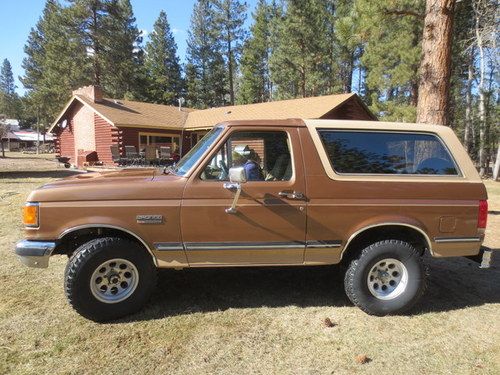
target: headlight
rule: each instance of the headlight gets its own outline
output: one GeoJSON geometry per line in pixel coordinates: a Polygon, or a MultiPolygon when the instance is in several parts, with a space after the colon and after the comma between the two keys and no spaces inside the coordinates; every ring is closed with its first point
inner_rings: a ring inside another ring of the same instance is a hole
{"type": "Polygon", "coordinates": [[[31,202],[27,202],[23,208],[23,222],[25,226],[30,227],[38,227],[39,225],[39,204],[37,203],[31,202]]]}

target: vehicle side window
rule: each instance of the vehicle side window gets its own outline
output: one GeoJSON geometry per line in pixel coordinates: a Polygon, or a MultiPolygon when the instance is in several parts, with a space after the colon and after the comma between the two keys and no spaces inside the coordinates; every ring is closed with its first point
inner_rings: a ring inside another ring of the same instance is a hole
{"type": "Polygon", "coordinates": [[[210,180],[227,181],[230,167],[244,166],[246,172],[248,181],[287,181],[291,179],[292,175],[292,163],[288,136],[286,132],[280,131],[250,131],[248,132],[235,132],[219,150],[207,165],[200,176],[202,180],[210,180]]]}
{"type": "Polygon", "coordinates": [[[345,174],[399,174],[422,175],[458,175],[458,170],[450,154],[438,137],[432,134],[359,131],[341,131],[321,129],[318,131],[332,166],[336,173],[345,174]]]}

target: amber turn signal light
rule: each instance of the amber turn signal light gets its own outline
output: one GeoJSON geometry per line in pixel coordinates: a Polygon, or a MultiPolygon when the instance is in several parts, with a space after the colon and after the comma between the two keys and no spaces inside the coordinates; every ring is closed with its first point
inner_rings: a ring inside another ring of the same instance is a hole
{"type": "Polygon", "coordinates": [[[23,222],[25,226],[32,227],[37,227],[38,225],[38,208],[39,208],[37,203],[27,203],[23,208],[23,222]]]}

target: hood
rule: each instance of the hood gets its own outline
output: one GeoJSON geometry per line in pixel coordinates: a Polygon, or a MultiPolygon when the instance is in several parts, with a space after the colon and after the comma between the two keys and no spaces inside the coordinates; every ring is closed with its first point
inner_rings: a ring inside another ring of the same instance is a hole
{"type": "Polygon", "coordinates": [[[185,182],[185,178],[173,175],[164,175],[159,173],[154,169],[137,168],[106,172],[84,173],[48,183],[33,191],[27,201],[40,202],[84,201],[125,200],[180,199],[185,182]]]}

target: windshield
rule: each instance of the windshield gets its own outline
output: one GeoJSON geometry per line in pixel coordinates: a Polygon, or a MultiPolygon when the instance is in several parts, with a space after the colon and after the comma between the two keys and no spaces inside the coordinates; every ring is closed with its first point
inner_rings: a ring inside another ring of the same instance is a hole
{"type": "Polygon", "coordinates": [[[212,145],[221,133],[223,129],[222,127],[216,127],[209,132],[187,153],[179,162],[173,171],[176,175],[180,176],[184,176],[194,165],[199,159],[212,145]]]}

